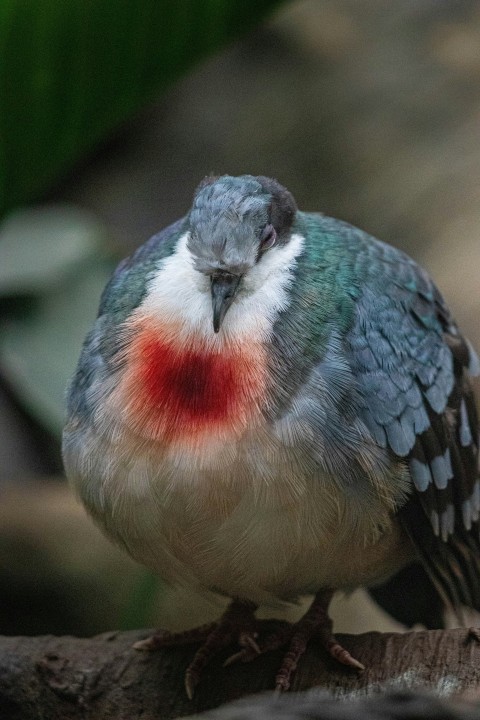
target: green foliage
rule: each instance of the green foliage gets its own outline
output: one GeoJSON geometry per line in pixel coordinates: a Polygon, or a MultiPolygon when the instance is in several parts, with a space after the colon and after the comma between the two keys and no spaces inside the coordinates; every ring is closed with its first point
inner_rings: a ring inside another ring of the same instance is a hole
{"type": "Polygon", "coordinates": [[[6,221],[0,231],[0,366],[4,377],[26,407],[45,427],[58,436],[63,425],[65,388],[77,362],[82,342],[95,316],[100,294],[112,270],[112,262],[105,254],[105,232],[100,223],[88,213],[69,206],[52,206],[43,208],[18,211],[6,221]]]}
{"type": "MultiPolygon", "coordinates": [[[[188,68],[262,19],[281,0],[66,0],[1,0],[0,5],[0,214],[39,195],[86,153],[188,68]]],[[[75,367],[83,339],[95,316],[100,294],[114,265],[105,255],[105,231],[90,215],[72,207],[54,206],[50,208],[25,210],[7,218],[0,230],[0,365],[2,374],[30,412],[56,435],[63,424],[65,386],[75,367]]]]}
{"type": "Polygon", "coordinates": [[[265,16],[280,0],[3,0],[0,4],[0,213],[33,197],[44,190],[78,159],[194,63],[247,30],[265,16]]]}
{"type": "Polygon", "coordinates": [[[151,626],[155,616],[155,603],[159,600],[164,589],[164,586],[158,577],[143,567],[138,574],[137,581],[127,600],[126,606],[120,621],[120,626],[122,630],[127,630],[151,626]]]}

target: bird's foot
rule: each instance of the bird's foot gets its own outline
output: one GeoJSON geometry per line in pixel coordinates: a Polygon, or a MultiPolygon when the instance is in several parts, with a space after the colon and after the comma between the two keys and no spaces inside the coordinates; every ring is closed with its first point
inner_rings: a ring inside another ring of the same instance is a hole
{"type": "Polygon", "coordinates": [[[153,650],[165,647],[195,643],[202,643],[185,673],[185,687],[187,695],[191,700],[204,669],[210,660],[218,651],[236,640],[241,647],[240,651],[232,655],[224,662],[224,667],[237,662],[249,662],[263,654],[289,644],[275,679],[276,692],[283,692],[289,689],[294,672],[311,639],[317,637],[326,650],[336,661],[360,671],[365,667],[339,644],[332,634],[332,623],[328,614],[328,606],[333,592],[318,593],[309,609],[297,623],[293,624],[284,622],[278,625],[276,631],[260,641],[258,640],[257,621],[254,615],[256,607],[253,603],[235,600],[231,603],[218,622],[210,623],[194,629],[178,633],[160,632],[142,641],[135,643],[134,647],[139,650],[153,650]]]}
{"type": "Polygon", "coordinates": [[[365,670],[364,666],[339,644],[331,632],[332,624],[328,614],[328,606],[333,592],[325,592],[317,594],[309,609],[301,619],[295,624],[285,623],[274,633],[266,637],[263,641],[255,643],[256,647],[255,651],[247,646],[227,659],[224,665],[229,665],[235,662],[249,662],[260,654],[278,649],[288,643],[288,649],[283,659],[275,679],[275,688],[277,692],[283,692],[289,689],[292,677],[300,659],[305,652],[310,639],[317,638],[326,650],[336,661],[360,671],[365,670]]]}
{"type": "Polygon", "coordinates": [[[151,651],[164,647],[201,642],[201,646],[197,651],[185,674],[185,688],[189,700],[193,698],[194,690],[200,679],[203,670],[213,656],[221,649],[237,639],[242,648],[255,656],[261,653],[256,641],[257,634],[256,629],[257,622],[254,616],[256,605],[245,601],[233,601],[228,607],[218,622],[210,623],[197,628],[178,633],[160,632],[144,640],[135,643],[134,649],[151,651]]]}
{"type": "Polygon", "coordinates": [[[145,639],[134,643],[133,648],[140,651],[154,651],[160,648],[198,643],[205,641],[210,633],[217,627],[218,622],[213,622],[188,630],[179,632],[159,631],[145,639]]]}

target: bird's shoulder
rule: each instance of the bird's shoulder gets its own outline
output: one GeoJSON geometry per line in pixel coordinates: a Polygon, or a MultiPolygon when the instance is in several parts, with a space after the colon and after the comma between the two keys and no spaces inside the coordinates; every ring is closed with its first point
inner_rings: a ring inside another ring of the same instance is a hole
{"type": "Polygon", "coordinates": [[[148,281],[157,269],[160,261],[172,254],[179,238],[186,230],[187,218],[183,217],[154,235],[147,241],[137,248],[131,255],[120,262],[106,286],[102,294],[99,307],[98,315],[110,314],[115,322],[122,322],[141,302],[146,293],[148,281]]]}
{"type": "Polygon", "coordinates": [[[84,417],[89,416],[93,409],[91,404],[88,400],[89,390],[94,382],[100,383],[111,374],[111,363],[121,347],[118,332],[122,324],[141,303],[146,294],[149,279],[157,269],[160,262],[172,253],[177,242],[186,229],[186,217],[183,217],[153,236],[130,255],[119,263],[102,293],[97,316],[92,328],[85,339],[77,368],[68,389],[68,415],[79,414],[84,417]]]}

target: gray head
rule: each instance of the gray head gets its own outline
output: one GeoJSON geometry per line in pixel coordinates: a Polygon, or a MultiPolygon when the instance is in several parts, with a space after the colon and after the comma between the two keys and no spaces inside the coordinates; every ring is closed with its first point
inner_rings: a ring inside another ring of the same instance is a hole
{"type": "Polygon", "coordinates": [[[188,248],[193,257],[195,270],[209,277],[211,282],[214,331],[218,332],[222,321],[235,296],[244,275],[257,264],[261,262],[266,252],[273,251],[275,247],[284,245],[289,241],[291,227],[297,209],[295,201],[290,193],[275,180],[260,176],[238,176],[206,177],[196,190],[189,217],[190,233],[188,248]]]}

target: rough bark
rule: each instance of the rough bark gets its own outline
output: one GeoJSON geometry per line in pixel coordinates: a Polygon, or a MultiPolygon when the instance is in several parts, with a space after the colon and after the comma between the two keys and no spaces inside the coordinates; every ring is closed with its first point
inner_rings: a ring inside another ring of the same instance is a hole
{"type": "MultiPolygon", "coordinates": [[[[250,663],[222,668],[222,661],[233,649],[227,649],[207,669],[192,702],[187,701],[183,686],[183,673],[195,650],[191,646],[166,649],[152,653],[139,652],[132,649],[133,642],[148,635],[147,631],[113,632],[86,639],[67,637],[0,637],[0,717],[4,720],[105,720],[109,719],[122,720],[165,720],[207,710],[249,694],[271,689],[282,651],[267,654],[250,663]]],[[[403,634],[383,633],[339,636],[342,643],[368,668],[361,674],[342,668],[329,659],[318,645],[311,643],[297,670],[292,690],[297,691],[319,686],[337,697],[370,695],[384,689],[429,688],[444,695],[480,692],[480,644],[464,629],[444,631],[426,631],[403,634]]]]}

